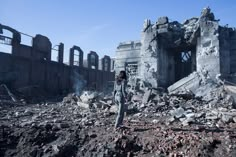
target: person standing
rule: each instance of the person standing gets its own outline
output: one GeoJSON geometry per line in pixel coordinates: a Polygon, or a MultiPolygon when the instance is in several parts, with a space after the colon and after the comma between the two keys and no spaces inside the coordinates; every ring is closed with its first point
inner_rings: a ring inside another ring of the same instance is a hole
{"type": "Polygon", "coordinates": [[[126,93],[127,79],[126,72],[124,71],[120,71],[120,72],[117,78],[116,77],[114,92],[114,97],[116,105],[120,106],[119,107],[118,113],[115,124],[115,128],[117,128],[121,126],[123,122],[125,109],[125,103],[127,100],[127,91],[126,93]]]}

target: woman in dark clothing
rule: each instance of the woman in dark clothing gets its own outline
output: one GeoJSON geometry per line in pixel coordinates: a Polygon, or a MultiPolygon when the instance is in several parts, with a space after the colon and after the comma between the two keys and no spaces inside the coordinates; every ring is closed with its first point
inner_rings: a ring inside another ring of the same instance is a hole
{"type": "Polygon", "coordinates": [[[124,116],[125,108],[124,104],[127,100],[126,85],[127,87],[126,79],[127,79],[125,71],[120,71],[120,72],[117,78],[116,79],[114,91],[115,102],[119,107],[118,114],[116,119],[115,128],[121,127],[119,126],[122,125],[123,120],[124,116]]]}

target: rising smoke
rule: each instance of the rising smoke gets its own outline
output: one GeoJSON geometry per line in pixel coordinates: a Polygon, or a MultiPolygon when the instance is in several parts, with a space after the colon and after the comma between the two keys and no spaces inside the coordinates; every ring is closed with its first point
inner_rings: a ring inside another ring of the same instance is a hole
{"type": "Polygon", "coordinates": [[[73,81],[73,86],[74,92],[78,95],[80,95],[85,87],[86,87],[87,82],[82,75],[75,71],[74,70],[73,81]]]}

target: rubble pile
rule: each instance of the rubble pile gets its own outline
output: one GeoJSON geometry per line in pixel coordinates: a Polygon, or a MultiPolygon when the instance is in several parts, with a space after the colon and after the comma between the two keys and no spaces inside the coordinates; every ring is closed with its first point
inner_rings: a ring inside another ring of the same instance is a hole
{"type": "Polygon", "coordinates": [[[234,98],[226,91],[224,86],[219,86],[203,97],[197,97],[192,92],[170,94],[166,93],[162,90],[149,88],[138,91],[134,91],[129,102],[126,103],[127,109],[123,127],[114,131],[114,125],[118,106],[113,103],[112,93],[105,95],[99,92],[85,91],[80,95],[70,94],[64,97],[62,101],[57,101],[49,100],[45,102],[31,103],[16,103],[8,97],[2,96],[0,102],[5,102],[7,97],[9,104],[1,103],[0,108],[0,156],[14,156],[19,157],[24,156],[41,157],[74,156],[149,156],[236,156],[236,130],[236,113],[234,107],[234,98]]]}
{"type": "Polygon", "coordinates": [[[191,93],[182,93],[169,95],[165,94],[161,95],[156,95],[149,91],[152,90],[147,90],[143,97],[142,101],[137,102],[137,98],[130,103],[129,108],[130,109],[134,110],[134,108],[139,111],[138,116],[155,117],[157,118],[160,117],[168,123],[177,122],[181,122],[184,126],[190,123],[199,123],[210,126],[215,125],[219,126],[223,123],[228,123],[230,122],[235,123],[236,115],[235,111],[236,111],[234,102],[234,98],[225,91],[223,85],[213,90],[202,98],[196,97],[191,93]],[[149,99],[152,97],[151,101],[149,99]]]}

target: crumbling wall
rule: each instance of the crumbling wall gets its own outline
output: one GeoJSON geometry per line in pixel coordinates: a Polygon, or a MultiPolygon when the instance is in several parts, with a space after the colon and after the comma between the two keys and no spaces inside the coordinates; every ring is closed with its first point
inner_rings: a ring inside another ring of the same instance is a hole
{"type": "Polygon", "coordinates": [[[208,75],[213,79],[215,79],[216,75],[220,73],[220,65],[219,40],[219,26],[218,22],[214,21],[206,21],[202,20],[204,21],[200,21],[200,29],[201,33],[197,43],[197,71],[201,72],[202,71],[208,75]]]}
{"type": "Polygon", "coordinates": [[[227,76],[236,72],[236,66],[234,60],[236,60],[235,50],[234,46],[236,42],[235,37],[235,29],[219,26],[219,20],[216,20],[214,15],[209,7],[203,9],[199,18],[193,18],[186,20],[182,25],[176,21],[170,22],[167,17],[161,17],[155,24],[151,24],[150,20],[145,20],[144,27],[142,32],[141,41],[142,45],[140,54],[141,60],[141,69],[140,78],[144,81],[151,84],[152,87],[166,87],[185,77],[190,73],[197,72],[198,74],[192,74],[190,79],[183,79],[188,81],[181,81],[170,88],[175,90],[179,87],[186,88],[191,80],[199,79],[199,81],[209,79],[214,82],[218,82],[218,75],[227,76]],[[191,58],[187,58],[189,62],[185,62],[186,58],[183,55],[189,52],[191,58]],[[185,73],[186,69],[190,72],[185,73]]]}
{"type": "Polygon", "coordinates": [[[145,20],[142,34],[141,38],[141,42],[142,44],[140,56],[141,56],[141,63],[140,70],[141,68],[140,76],[143,81],[150,83],[153,87],[157,87],[158,85],[158,68],[160,68],[158,64],[158,43],[156,39],[155,41],[156,34],[154,25],[153,24],[152,25],[150,20],[145,20]]]}

